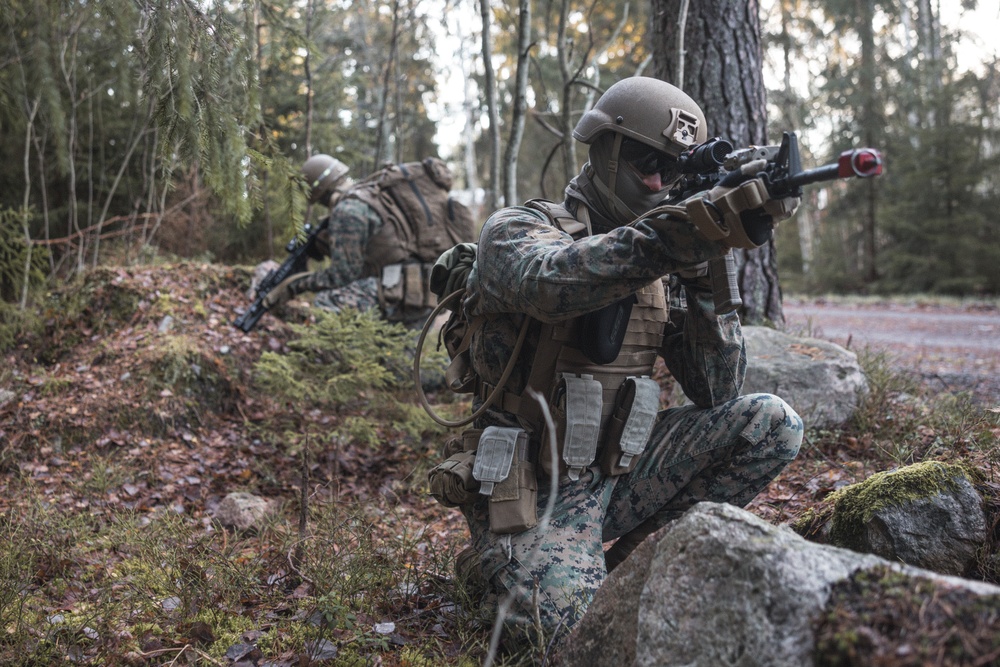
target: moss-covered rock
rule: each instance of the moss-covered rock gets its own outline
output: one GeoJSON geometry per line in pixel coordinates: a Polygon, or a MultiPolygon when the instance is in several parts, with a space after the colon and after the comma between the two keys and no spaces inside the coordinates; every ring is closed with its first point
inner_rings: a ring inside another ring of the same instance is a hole
{"type": "Polygon", "coordinates": [[[836,491],[827,498],[820,507],[797,521],[794,529],[802,535],[835,545],[948,574],[963,575],[972,566],[977,552],[986,541],[986,518],[982,508],[982,499],[974,488],[977,473],[964,465],[927,461],[895,470],[878,473],[861,482],[836,491]]]}

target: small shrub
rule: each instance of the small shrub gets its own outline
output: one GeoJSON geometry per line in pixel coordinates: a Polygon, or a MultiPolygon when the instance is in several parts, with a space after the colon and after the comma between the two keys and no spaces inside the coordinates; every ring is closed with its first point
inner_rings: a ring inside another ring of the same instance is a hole
{"type": "MultiPolygon", "coordinates": [[[[408,372],[412,365],[413,332],[400,325],[386,322],[376,314],[346,309],[339,313],[319,310],[314,324],[290,324],[296,337],[289,342],[287,353],[265,352],[254,368],[255,384],[272,397],[297,406],[297,410],[318,409],[328,414],[345,415],[349,412],[378,415],[378,425],[413,435],[435,428],[429,417],[412,404],[412,381],[408,372]]],[[[355,414],[341,419],[330,437],[374,444],[379,438],[373,424],[355,414]]]]}

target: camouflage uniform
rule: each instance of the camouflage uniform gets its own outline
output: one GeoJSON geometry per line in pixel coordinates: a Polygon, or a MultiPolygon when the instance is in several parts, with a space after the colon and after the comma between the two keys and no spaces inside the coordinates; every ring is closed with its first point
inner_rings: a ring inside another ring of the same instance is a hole
{"type": "Polygon", "coordinates": [[[289,289],[292,294],[311,292],[316,294],[315,305],[339,312],[342,307],[352,307],[364,310],[378,307],[378,279],[373,275],[365,275],[370,272],[367,248],[370,240],[384,223],[372,207],[356,198],[346,198],[339,201],[330,211],[329,236],[331,240],[329,256],[331,261],[329,267],[312,273],[293,283],[289,289]]]}
{"type": "MultiPolygon", "coordinates": [[[[537,512],[542,517],[551,492],[558,493],[550,523],[511,536],[491,533],[485,496],[463,509],[480,559],[481,575],[488,580],[495,603],[506,599],[510,605],[505,623],[513,632],[531,632],[536,610],[547,633],[560,632],[579,620],[609,569],[652,531],[670,521],[701,500],[746,505],[796,456],[802,437],[802,420],[781,398],[766,394],[739,396],[746,368],[746,355],[738,315],[715,316],[711,294],[695,283],[685,286],[687,309],[672,307],[659,353],[693,405],[660,411],[647,448],[633,472],[609,478],[594,464],[575,482],[563,475],[554,491],[543,474],[538,481],[537,512]],[[603,544],[620,537],[620,548],[612,547],[606,563],[603,544]]],[[[485,316],[485,324],[472,342],[473,368],[487,382],[496,383],[507,361],[524,315],[546,323],[579,316],[616,302],[661,277],[723,254],[726,248],[697,234],[690,222],[665,218],[649,219],[577,240],[553,226],[545,216],[528,208],[512,207],[498,211],[485,223],[478,247],[477,262],[470,275],[465,306],[470,317],[485,316]]],[[[529,333],[508,386],[523,391],[539,336],[536,326],[529,333]]],[[[476,425],[524,426],[515,415],[492,408],[476,425]]],[[[537,442],[540,434],[528,433],[537,442]]]]}

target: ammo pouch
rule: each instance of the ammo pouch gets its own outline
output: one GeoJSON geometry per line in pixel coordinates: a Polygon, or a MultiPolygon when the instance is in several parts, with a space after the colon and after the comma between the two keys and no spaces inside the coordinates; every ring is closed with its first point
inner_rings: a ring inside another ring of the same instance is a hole
{"type": "MultiPolygon", "coordinates": [[[[610,477],[632,472],[646,447],[659,410],[660,385],[647,376],[626,378],[616,393],[614,410],[609,417],[602,439],[601,429],[603,389],[601,384],[590,375],[575,376],[564,374],[558,385],[549,411],[556,426],[557,463],[559,472],[567,474],[571,480],[578,480],[581,471],[599,459],[602,472],[610,477]]],[[[539,449],[539,460],[545,474],[551,474],[553,463],[550,433],[546,427],[539,449]]]]}
{"type": "Polygon", "coordinates": [[[564,373],[556,388],[554,399],[550,405],[551,416],[556,426],[557,461],[553,462],[550,442],[551,434],[546,426],[539,449],[539,460],[546,474],[551,474],[554,465],[558,465],[559,473],[565,472],[573,482],[578,480],[581,472],[593,463],[596,457],[599,441],[602,410],[602,384],[590,375],[585,374],[578,377],[564,373]]]}
{"type": "Polygon", "coordinates": [[[641,454],[645,450],[658,413],[660,388],[658,383],[646,376],[627,378],[618,390],[615,401],[615,407],[608,424],[604,443],[601,453],[601,469],[606,475],[615,476],[631,472],[635,467],[641,454]]]}
{"type": "Polygon", "coordinates": [[[381,269],[378,294],[380,307],[389,321],[404,321],[429,309],[436,305],[436,297],[430,290],[428,284],[431,265],[417,262],[388,264],[381,269]]]}
{"type": "Polygon", "coordinates": [[[481,435],[473,469],[473,478],[480,483],[479,493],[489,497],[489,511],[490,531],[499,534],[509,534],[522,532],[537,525],[537,483],[534,466],[529,459],[528,437],[523,429],[489,426],[481,435]]]}

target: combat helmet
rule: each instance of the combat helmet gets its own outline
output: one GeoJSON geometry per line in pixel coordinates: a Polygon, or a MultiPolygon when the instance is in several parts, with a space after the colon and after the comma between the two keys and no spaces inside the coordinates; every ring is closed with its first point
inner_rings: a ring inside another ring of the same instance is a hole
{"type": "Polygon", "coordinates": [[[594,191],[588,196],[614,224],[626,224],[663,201],[662,191],[653,191],[643,176],[660,174],[659,183],[664,189],[679,178],[677,159],[680,154],[705,141],[707,137],[707,123],[703,112],[690,96],[667,82],[649,77],[631,77],[619,81],[610,86],[591,109],[583,114],[573,131],[573,137],[589,146],[589,181],[594,191]]]}
{"type": "Polygon", "coordinates": [[[348,174],[349,169],[345,164],[329,155],[325,154],[316,154],[307,159],[302,168],[302,173],[310,188],[310,195],[309,202],[314,203],[324,200],[337,189],[343,178],[348,174]]]}
{"type": "Polygon", "coordinates": [[[582,116],[573,131],[573,137],[585,144],[590,144],[603,132],[614,132],[635,140],[674,157],[707,139],[707,125],[704,114],[695,101],[680,89],[664,81],[649,77],[632,77],[621,80],[609,87],[593,107],[582,116]]]}

